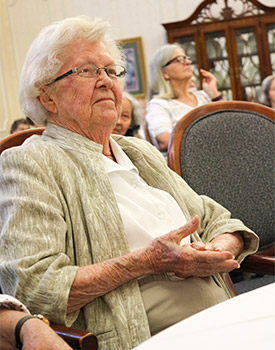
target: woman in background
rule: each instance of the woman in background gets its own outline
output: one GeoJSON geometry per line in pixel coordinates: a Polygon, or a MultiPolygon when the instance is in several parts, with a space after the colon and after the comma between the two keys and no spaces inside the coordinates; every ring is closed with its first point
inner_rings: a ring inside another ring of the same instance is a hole
{"type": "Polygon", "coordinates": [[[119,134],[125,136],[130,136],[143,137],[139,134],[139,130],[142,123],[142,112],[141,107],[138,102],[136,98],[129,93],[124,90],[122,97],[122,110],[115,127],[113,131],[114,134],[119,134]]]}
{"type": "Polygon", "coordinates": [[[275,107],[275,76],[271,75],[265,78],[262,83],[262,88],[259,100],[260,103],[265,105],[274,109],[275,107]]]}
{"type": "Polygon", "coordinates": [[[10,134],[14,134],[20,131],[26,130],[31,128],[33,124],[33,123],[28,120],[24,118],[20,118],[22,119],[18,119],[13,122],[10,129],[10,134]]]}
{"type": "Polygon", "coordinates": [[[200,72],[203,78],[202,83],[203,90],[196,91],[190,90],[190,81],[192,77],[191,59],[186,56],[182,48],[178,43],[173,44],[168,44],[161,47],[157,50],[150,61],[149,78],[149,100],[146,110],[146,118],[151,139],[153,143],[162,153],[166,159],[167,149],[170,135],[178,120],[187,113],[194,108],[223,98],[217,89],[216,79],[211,73],[201,69],[200,72]]]}

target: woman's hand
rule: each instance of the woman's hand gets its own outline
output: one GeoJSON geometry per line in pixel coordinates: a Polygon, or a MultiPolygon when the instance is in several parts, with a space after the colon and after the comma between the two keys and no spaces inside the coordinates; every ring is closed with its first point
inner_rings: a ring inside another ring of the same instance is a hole
{"type": "Polygon", "coordinates": [[[228,272],[239,267],[238,262],[234,260],[232,252],[226,250],[222,251],[219,247],[214,245],[213,241],[211,245],[197,244],[193,243],[180,246],[181,240],[191,234],[197,229],[199,221],[198,217],[196,217],[184,226],[163,236],[156,238],[145,251],[145,263],[149,263],[151,267],[151,273],[173,272],[176,276],[185,278],[190,276],[201,277],[206,277],[221,272],[228,272]]]}
{"type": "Polygon", "coordinates": [[[203,78],[202,81],[202,87],[203,89],[212,100],[220,95],[220,93],[217,88],[217,81],[214,75],[206,70],[200,69],[200,72],[203,78]]]}
{"type": "Polygon", "coordinates": [[[219,272],[228,272],[239,267],[238,262],[234,260],[232,252],[228,251],[220,251],[220,249],[197,249],[194,243],[181,246],[180,243],[183,238],[188,236],[193,233],[197,229],[199,222],[198,216],[181,228],[177,229],[155,239],[146,247],[129,253],[125,255],[87,266],[79,267],[69,295],[67,314],[80,309],[83,305],[129,281],[143,276],[167,272],[173,272],[176,276],[184,278],[190,276],[203,277],[212,275],[219,272]]]}

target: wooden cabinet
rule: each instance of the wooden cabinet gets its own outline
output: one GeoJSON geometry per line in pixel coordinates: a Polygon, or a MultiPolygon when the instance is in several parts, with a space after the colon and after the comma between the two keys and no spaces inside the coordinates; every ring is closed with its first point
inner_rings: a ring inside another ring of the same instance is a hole
{"type": "Polygon", "coordinates": [[[200,81],[199,69],[202,68],[210,71],[216,76],[219,89],[226,100],[238,100],[257,101],[262,80],[267,76],[275,73],[275,8],[267,7],[255,0],[205,0],[186,21],[163,24],[166,30],[169,43],[178,42],[182,44],[187,55],[191,57],[194,75],[199,87],[200,81]]]}

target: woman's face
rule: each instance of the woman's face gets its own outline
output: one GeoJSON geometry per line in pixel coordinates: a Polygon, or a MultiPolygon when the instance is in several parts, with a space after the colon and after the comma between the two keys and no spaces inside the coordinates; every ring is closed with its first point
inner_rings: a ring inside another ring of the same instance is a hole
{"type": "MultiPolygon", "coordinates": [[[[56,89],[51,89],[51,85],[49,86],[48,95],[50,99],[47,104],[47,108],[51,113],[49,121],[97,141],[92,135],[103,135],[105,131],[112,131],[121,112],[122,91],[117,78],[109,77],[106,72],[102,68],[98,77],[88,78],[82,77],[75,74],[70,75],[54,83],[56,89]]],[[[84,40],[80,40],[67,47],[65,54],[66,61],[57,75],[61,75],[75,67],[87,63],[92,63],[99,67],[105,67],[114,63],[104,44],[100,42],[95,42],[89,43],[84,40]]]]}
{"type": "Polygon", "coordinates": [[[122,111],[119,117],[113,132],[115,134],[125,135],[131,124],[132,120],[132,105],[130,101],[126,98],[123,98],[122,101],[122,111]]]}
{"type": "Polygon", "coordinates": [[[270,99],[272,107],[273,106],[275,106],[275,77],[271,82],[268,93],[268,95],[270,99]]]}
{"type": "MultiPolygon", "coordinates": [[[[167,66],[168,67],[163,68],[163,75],[165,79],[170,81],[170,83],[184,81],[188,82],[192,78],[192,74],[191,61],[187,60],[183,63],[181,63],[176,60],[172,62],[167,66]]],[[[171,57],[168,61],[172,60],[178,56],[186,56],[184,52],[179,48],[177,49],[176,49],[171,57]]]]}
{"type": "Polygon", "coordinates": [[[17,127],[12,133],[12,134],[25,130],[30,129],[30,126],[26,124],[20,123],[17,127]]]}

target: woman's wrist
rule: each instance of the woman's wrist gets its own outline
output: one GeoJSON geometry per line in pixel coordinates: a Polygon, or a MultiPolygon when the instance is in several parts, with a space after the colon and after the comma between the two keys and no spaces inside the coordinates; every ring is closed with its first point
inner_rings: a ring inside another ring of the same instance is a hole
{"type": "Polygon", "coordinates": [[[42,315],[38,314],[36,315],[27,315],[21,318],[17,323],[15,327],[15,331],[14,334],[16,343],[16,347],[19,349],[22,349],[22,341],[26,335],[26,331],[28,330],[28,324],[26,325],[27,321],[29,323],[35,319],[43,322],[49,326],[50,324],[50,322],[42,315]]]}
{"type": "Polygon", "coordinates": [[[236,232],[230,233],[225,233],[213,239],[211,242],[215,247],[224,251],[226,250],[231,252],[234,256],[236,259],[243,250],[244,243],[242,237],[242,236],[237,230],[236,232]]]}
{"type": "Polygon", "coordinates": [[[21,319],[28,314],[24,312],[14,310],[6,309],[0,309],[0,344],[3,345],[3,349],[8,350],[12,350],[16,349],[16,343],[14,334],[16,325],[20,319],[21,319]]]}
{"type": "Polygon", "coordinates": [[[222,100],[223,98],[221,94],[218,95],[210,100],[212,101],[213,102],[214,102],[222,100]]]}

